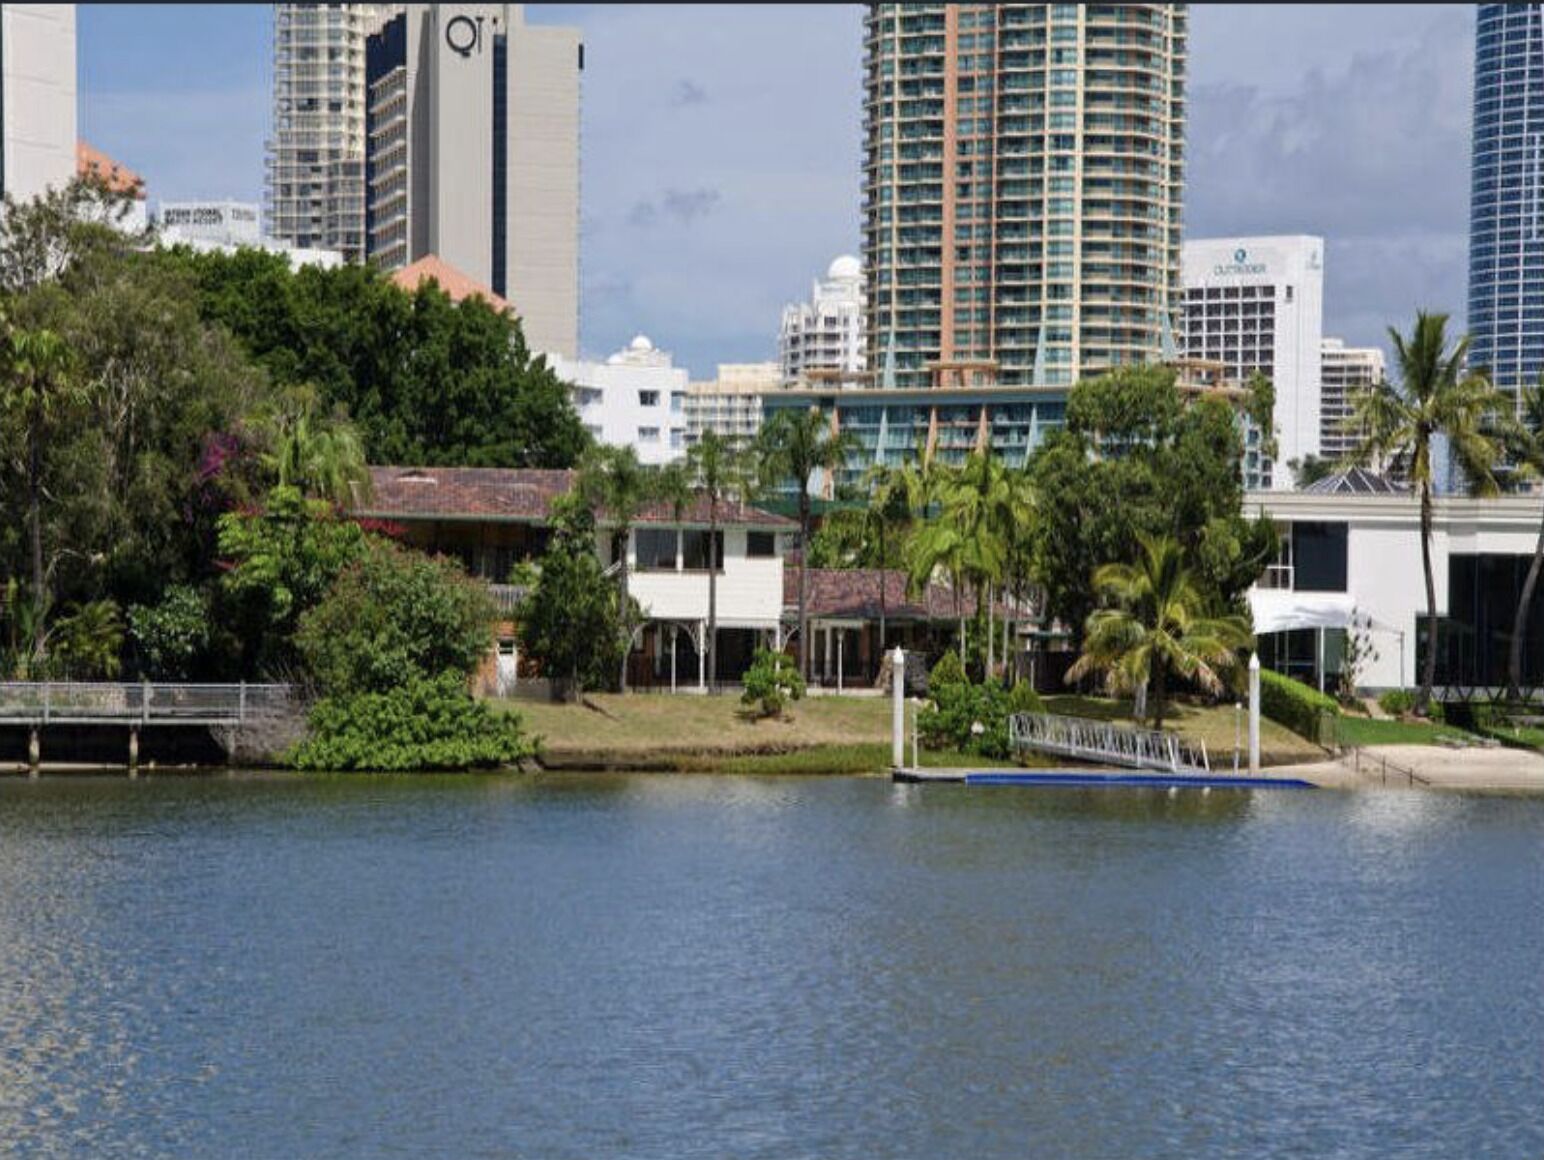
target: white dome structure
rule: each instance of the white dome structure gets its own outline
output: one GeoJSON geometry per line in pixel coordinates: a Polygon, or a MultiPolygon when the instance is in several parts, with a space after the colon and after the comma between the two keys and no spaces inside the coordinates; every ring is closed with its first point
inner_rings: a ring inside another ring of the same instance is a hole
{"type": "Polygon", "coordinates": [[[652,351],[654,347],[651,341],[646,335],[638,334],[631,341],[628,349],[635,352],[643,352],[652,351]]]}
{"type": "Polygon", "coordinates": [[[862,269],[860,261],[857,257],[850,255],[841,255],[832,261],[827,272],[827,278],[833,280],[862,278],[862,269]]]}

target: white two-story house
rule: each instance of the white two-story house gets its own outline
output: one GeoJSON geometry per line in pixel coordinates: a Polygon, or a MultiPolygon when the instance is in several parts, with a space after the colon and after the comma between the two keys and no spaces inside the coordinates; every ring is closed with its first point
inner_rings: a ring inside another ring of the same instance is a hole
{"type": "MultiPolygon", "coordinates": [[[[644,612],[629,659],[629,684],[641,688],[704,689],[709,605],[708,560],[716,559],[717,674],[721,681],[738,681],[758,646],[783,647],[783,553],[797,526],[789,519],[742,503],[719,502],[717,515],[719,550],[710,555],[708,503],[699,497],[677,512],[672,505],[655,505],[639,514],[624,545],[604,510],[597,513],[597,552],[603,564],[614,570],[624,549],[629,563],[629,590],[644,612]]],[[[519,628],[514,615],[520,593],[508,583],[515,564],[541,556],[550,535],[550,503],[576,486],[573,471],[418,467],[373,467],[373,497],[354,512],[355,517],[415,547],[459,558],[469,573],[487,581],[510,619],[501,626],[500,661],[489,669],[506,685],[537,672],[519,661],[519,628]]]]}

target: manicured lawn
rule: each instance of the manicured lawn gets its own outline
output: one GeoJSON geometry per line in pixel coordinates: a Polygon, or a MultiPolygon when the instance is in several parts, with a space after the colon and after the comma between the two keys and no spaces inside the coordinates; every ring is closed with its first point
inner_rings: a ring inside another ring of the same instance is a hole
{"type": "Polygon", "coordinates": [[[1473,739],[1473,734],[1452,726],[1400,720],[1378,720],[1343,714],[1338,723],[1338,734],[1341,744],[1346,747],[1376,745],[1416,744],[1427,745],[1439,744],[1443,739],[1473,739]]]}
{"type": "MultiPolygon", "coordinates": [[[[1205,743],[1214,767],[1231,764],[1236,738],[1235,709],[1230,705],[1214,706],[1174,703],[1166,711],[1163,729],[1175,731],[1187,740],[1205,743]]],[[[1318,760],[1325,756],[1322,749],[1275,722],[1261,718],[1261,761],[1266,766],[1318,760]]],[[[1131,718],[1131,702],[1069,694],[1046,697],[1048,712],[1108,721],[1123,725],[1146,725],[1131,718]]],[[[1245,749],[1242,760],[1247,760],[1247,709],[1242,716],[1242,744],[1245,749]]]]}

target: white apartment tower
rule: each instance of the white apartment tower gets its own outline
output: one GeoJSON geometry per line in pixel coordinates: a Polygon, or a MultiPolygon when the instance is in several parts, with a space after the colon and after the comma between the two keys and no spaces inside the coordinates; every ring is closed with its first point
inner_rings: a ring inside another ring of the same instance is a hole
{"type": "Polygon", "coordinates": [[[411,4],[370,36],[366,57],[367,248],[370,262],[390,271],[432,254],[514,305],[531,350],[574,358],[578,344],[579,108],[583,47],[577,28],[527,24],[519,4],[411,4]]]}
{"type": "Polygon", "coordinates": [[[1385,378],[1385,360],[1381,348],[1348,348],[1340,338],[1323,338],[1321,349],[1321,427],[1319,456],[1334,461],[1343,459],[1353,451],[1358,440],[1342,426],[1350,418],[1354,395],[1385,378]]]}
{"type": "Polygon", "coordinates": [[[274,7],[273,133],[267,152],[267,207],[269,234],[293,247],[339,250],[348,260],[361,261],[365,258],[365,37],[398,7],[390,4],[280,4],[274,7]]]}
{"type": "Polygon", "coordinates": [[[784,306],[780,329],[780,354],[783,382],[794,383],[812,371],[826,371],[855,375],[865,370],[864,289],[862,266],[857,258],[844,254],[831,263],[824,278],[814,281],[810,301],[784,306]]]}
{"type": "Polygon", "coordinates": [[[0,193],[25,202],[51,188],[62,189],[76,176],[77,116],[76,12],[75,4],[4,4],[0,6],[0,121],[4,121],[0,144],[0,193]]]}
{"type": "Polygon", "coordinates": [[[633,446],[643,464],[660,465],[680,458],[685,454],[688,371],[674,366],[670,353],[657,349],[645,335],[638,335],[622,350],[610,355],[604,362],[553,357],[550,362],[555,375],[572,386],[572,398],[585,429],[600,443],[617,446],[633,446]]]}
{"type": "Polygon", "coordinates": [[[1182,246],[1183,305],[1181,339],[1185,356],[1223,363],[1229,376],[1242,381],[1258,370],[1271,380],[1275,391],[1274,427],[1279,450],[1275,462],[1255,453],[1259,432],[1250,432],[1251,447],[1246,449],[1246,487],[1291,489],[1292,475],[1278,465],[1321,453],[1321,347],[1323,320],[1323,239],[1310,236],[1294,235],[1191,240],[1182,246]]]}

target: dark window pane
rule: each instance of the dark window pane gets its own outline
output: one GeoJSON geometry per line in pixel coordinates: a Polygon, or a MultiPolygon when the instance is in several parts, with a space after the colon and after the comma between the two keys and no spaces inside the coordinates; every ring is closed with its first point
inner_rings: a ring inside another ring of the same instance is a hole
{"type": "Polygon", "coordinates": [[[1301,523],[1293,523],[1293,560],[1295,568],[1294,589],[1302,591],[1344,592],[1347,588],[1347,526],[1343,523],[1301,523]]]}
{"type": "Polygon", "coordinates": [[[641,528],[637,530],[637,559],[636,568],[641,571],[654,570],[676,570],[676,541],[677,533],[675,529],[641,528]]]}
{"type": "MultiPolygon", "coordinates": [[[[693,570],[705,570],[709,567],[708,548],[709,533],[702,530],[688,530],[683,532],[683,568],[693,570]]],[[[723,532],[718,532],[715,537],[717,542],[714,559],[718,571],[723,571],[723,532]]]]}
{"type": "Polygon", "coordinates": [[[747,556],[753,558],[770,558],[775,556],[775,533],[750,531],[748,535],[747,556]]]}

